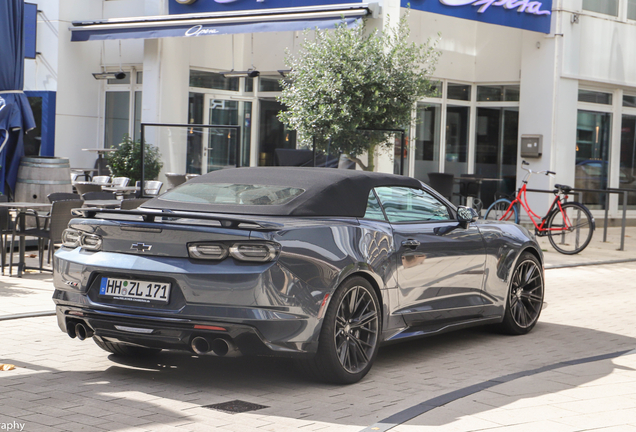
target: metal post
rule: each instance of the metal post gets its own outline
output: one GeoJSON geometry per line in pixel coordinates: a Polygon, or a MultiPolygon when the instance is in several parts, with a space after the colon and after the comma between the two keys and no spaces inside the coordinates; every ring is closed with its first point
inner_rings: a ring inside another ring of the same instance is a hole
{"type": "Polygon", "coordinates": [[[609,192],[605,194],[605,210],[604,227],[603,242],[607,242],[608,219],[609,209],[609,200],[610,194],[609,192]]]}
{"type": "Polygon", "coordinates": [[[140,188],[139,197],[142,198],[145,196],[145,189],[144,185],[145,181],[145,142],[145,127],[146,125],[142,123],[141,126],[140,140],[141,144],[141,169],[140,188]]]}
{"type": "Polygon", "coordinates": [[[628,191],[623,191],[623,207],[622,222],[621,237],[621,241],[619,250],[624,251],[625,232],[626,228],[626,221],[627,203],[628,191]]]}
{"type": "Polygon", "coordinates": [[[405,134],[403,131],[401,134],[401,142],[400,161],[400,175],[404,175],[404,159],[405,139],[405,134]]]}

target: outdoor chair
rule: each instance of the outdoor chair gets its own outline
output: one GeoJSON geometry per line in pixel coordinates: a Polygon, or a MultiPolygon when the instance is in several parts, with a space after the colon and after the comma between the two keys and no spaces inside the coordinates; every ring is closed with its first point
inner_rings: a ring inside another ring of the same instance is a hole
{"type": "Polygon", "coordinates": [[[163,185],[164,184],[160,181],[153,180],[144,182],[144,195],[154,197],[154,196],[158,196],[160,192],[163,185]]]}
{"type": "MultiPolygon", "coordinates": [[[[12,234],[13,230],[13,223],[8,208],[0,208],[0,247],[2,248],[1,255],[2,274],[4,274],[4,269],[6,262],[7,242],[6,242],[8,234],[12,234]]],[[[8,195],[0,195],[0,202],[8,202],[8,195]]],[[[13,249],[9,252],[12,253],[13,249]]]]}
{"type": "Polygon", "coordinates": [[[91,191],[93,192],[89,192],[82,194],[82,198],[84,201],[97,200],[111,200],[116,199],[116,195],[114,192],[100,191],[91,191]]]}
{"type": "MultiPolygon", "coordinates": [[[[160,192],[164,182],[154,180],[144,181],[144,193],[142,194],[140,190],[136,191],[136,197],[139,198],[143,196],[146,197],[153,197],[158,196],[160,192]]],[[[141,181],[137,181],[135,185],[138,189],[140,188],[141,181]]]]}
{"type": "Polygon", "coordinates": [[[74,185],[78,195],[82,196],[84,193],[91,192],[98,192],[102,191],[102,188],[100,184],[92,182],[76,182],[74,185]]]}
{"type": "Polygon", "coordinates": [[[441,195],[446,198],[450,201],[452,197],[454,184],[454,174],[449,173],[430,172],[432,173],[428,173],[429,180],[428,185],[435,190],[441,195]]]}
{"type": "MultiPolygon", "coordinates": [[[[67,228],[68,224],[73,217],[71,210],[78,207],[77,200],[62,200],[53,202],[49,215],[43,216],[38,216],[37,221],[36,228],[30,229],[20,232],[13,232],[11,244],[11,250],[13,250],[15,236],[38,237],[39,264],[40,272],[43,268],[44,244],[48,243],[48,254],[47,263],[51,263],[52,250],[55,244],[61,243],[62,232],[67,228]],[[44,218],[44,223],[39,222],[44,218]]],[[[13,265],[13,253],[10,256],[10,269],[13,265]]]]}
{"type": "Polygon", "coordinates": [[[151,198],[134,198],[132,199],[124,199],[121,203],[120,209],[124,210],[130,210],[138,208],[139,206],[149,200],[151,198]]]}
{"type": "Polygon", "coordinates": [[[185,183],[187,175],[185,174],[171,173],[167,173],[165,174],[167,181],[167,189],[169,190],[181,184],[185,183]]]}
{"type": "Polygon", "coordinates": [[[112,180],[112,185],[115,187],[126,187],[128,184],[130,180],[129,178],[125,177],[114,177],[112,180]]]}
{"type": "Polygon", "coordinates": [[[48,200],[52,203],[52,202],[62,200],[80,200],[82,199],[80,195],[75,193],[59,192],[55,192],[47,195],[48,200]]]}
{"type": "Polygon", "coordinates": [[[110,183],[111,176],[94,176],[93,179],[93,183],[102,184],[106,184],[110,183]]]}

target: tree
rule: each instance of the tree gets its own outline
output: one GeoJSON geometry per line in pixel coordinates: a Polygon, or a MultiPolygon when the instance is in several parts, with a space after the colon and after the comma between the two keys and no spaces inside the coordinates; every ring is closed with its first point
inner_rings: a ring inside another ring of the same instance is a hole
{"type": "Polygon", "coordinates": [[[411,124],[411,111],[415,102],[422,97],[429,95],[434,92],[429,79],[439,55],[430,39],[424,44],[408,42],[410,32],[407,21],[408,11],[400,20],[396,27],[388,30],[367,32],[364,24],[349,29],[343,22],[333,30],[315,30],[315,39],[311,40],[306,37],[297,55],[287,52],[286,62],[291,71],[287,80],[282,82],[283,89],[279,101],[287,106],[287,110],[279,113],[279,120],[298,132],[298,141],[305,145],[312,145],[315,138],[318,149],[325,150],[329,146],[331,150],[342,152],[364,169],[374,170],[373,156],[377,146],[389,150],[393,143],[388,141],[384,132],[374,132],[361,134],[358,129],[371,129],[375,130],[403,128],[411,124]],[[369,155],[369,162],[366,167],[358,157],[367,151],[369,155]]]}
{"type": "MultiPolygon", "coordinates": [[[[133,141],[128,135],[124,135],[123,141],[119,145],[116,150],[109,155],[108,159],[108,163],[114,176],[129,177],[131,185],[141,179],[141,141],[133,141]]],[[[157,147],[146,144],[144,155],[145,162],[144,166],[145,170],[145,180],[153,180],[157,178],[163,165],[161,161],[161,155],[157,147]]]]}

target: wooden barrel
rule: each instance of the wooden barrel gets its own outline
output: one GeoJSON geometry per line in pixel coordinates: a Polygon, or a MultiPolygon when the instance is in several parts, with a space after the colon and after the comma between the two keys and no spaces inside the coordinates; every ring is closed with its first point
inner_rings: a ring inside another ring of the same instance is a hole
{"type": "Polygon", "coordinates": [[[18,172],[15,194],[15,201],[24,202],[39,202],[44,203],[48,202],[47,195],[54,192],[72,192],[72,187],[70,173],[70,166],[69,159],[65,158],[36,156],[37,157],[23,157],[18,172]]]}

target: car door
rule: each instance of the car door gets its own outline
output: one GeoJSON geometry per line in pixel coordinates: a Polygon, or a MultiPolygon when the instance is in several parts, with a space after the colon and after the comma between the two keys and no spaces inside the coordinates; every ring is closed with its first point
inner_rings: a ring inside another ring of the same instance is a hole
{"type": "Polygon", "coordinates": [[[485,261],[485,247],[481,234],[476,227],[460,223],[457,219],[455,212],[440,199],[427,190],[404,187],[377,187],[375,192],[392,227],[397,257],[397,277],[400,305],[399,310],[408,325],[429,324],[462,320],[481,316],[484,307],[481,292],[483,282],[485,261]]]}

